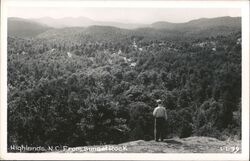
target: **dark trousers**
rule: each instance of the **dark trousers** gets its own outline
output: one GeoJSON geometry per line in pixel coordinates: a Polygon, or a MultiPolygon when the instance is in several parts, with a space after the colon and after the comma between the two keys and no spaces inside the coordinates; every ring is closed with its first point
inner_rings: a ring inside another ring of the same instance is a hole
{"type": "Polygon", "coordinates": [[[154,125],[155,129],[154,127],[155,140],[158,141],[159,137],[160,138],[162,142],[164,138],[164,130],[165,118],[155,118],[155,127],[154,125]]]}

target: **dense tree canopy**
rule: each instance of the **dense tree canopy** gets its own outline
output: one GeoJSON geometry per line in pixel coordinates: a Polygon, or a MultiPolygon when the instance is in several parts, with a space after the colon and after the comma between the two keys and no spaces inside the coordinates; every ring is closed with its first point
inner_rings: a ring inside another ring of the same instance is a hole
{"type": "Polygon", "coordinates": [[[8,37],[8,144],[44,145],[68,145],[72,146],[100,144],[119,143],[131,140],[142,139],[149,140],[153,138],[153,119],[152,112],[156,104],[155,100],[161,98],[168,112],[169,118],[165,127],[166,133],[168,137],[176,136],[187,137],[192,135],[211,136],[221,139],[225,136],[236,135],[240,137],[241,127],[240,117],[241,113],[241,44],[236,41],[242,35],[237,32],[226,36],[209,37],[196,39],[181,38],[169,39],[163,36],[157,40],[134,35],[121,38],[113,37],[99,37],[95,34],[91,37],[67,34],[63,37],[51,39],[42,38],[26,39],[14,37],[8,37]]]}

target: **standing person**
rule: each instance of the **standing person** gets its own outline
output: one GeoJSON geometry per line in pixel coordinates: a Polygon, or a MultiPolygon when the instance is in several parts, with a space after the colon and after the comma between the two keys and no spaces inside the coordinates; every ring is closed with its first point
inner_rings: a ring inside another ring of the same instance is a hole
{"type": "Polygon", "coordinates": [[[156,102],[158,103],[158,106],[154,109],[153,114],[153,115],[155,119],[154,133],[155,137],[155,141],[158,141],[159,137],[160,138],[162,142],[164,138],[164,126],[165,122],[167,119],[167,113],[165,107],[163,107],[162,102],[159,98],[156,102]]]}

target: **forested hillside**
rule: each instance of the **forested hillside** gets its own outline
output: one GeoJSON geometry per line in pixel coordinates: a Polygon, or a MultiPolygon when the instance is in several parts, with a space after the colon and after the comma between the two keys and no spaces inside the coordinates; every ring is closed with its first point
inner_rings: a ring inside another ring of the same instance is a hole
{"type": "Polygon", "coordinates": [[[8,36],[25,37],[23,38],[27,37],[30,38],[38,35],[39,34],[44,32],[52,28],[45,25],[28,20],[20,18],[8,18],[8,36]]]}
{"type": "Polygon", "coordinates": [[[194,29],[209,28],[221,26],[225,26],[238,29],[237,28],[241,27],[241,17],[232,17],[227,16],[227,17],[209,18],[204,18],[188,21],[190,22],[182,23],[177,23],[161,22],[157,22],[152,24],[151,26],[154,28],[162,28],[170,30],[177,29],[194,29]]]}
{"type": "MultiPolygon", "coordinates": [[[[37,19],[27,19],[11,17],[12,18],[8,18],[8,36],[27,37],[34,37],[43,32],[48,31],[47,35],[54,32],[61,32],[65,31],[64,28],[74,28],[75,32],[77,32],[79,28],[89,28],[90,32],[94,29],[101,27],[100,30],[103,30],[103,26],[115,28],[120,28],[120,31],[124,31],[130,29],[136,30],[136,33],[132,30],[129,31],[130,35],[136,36],[148,37],[153,38],[154,37],[158,39],[161,37],[175,38],[175,36],[188,38],[193,37],[201,37],[203,38],[209,36],[227,35],[241,30],[241,17],[229,17],[207,18],[203,18],[183,23],[174,23],[162,21],[157,22],[150,24],[133,24],[129,23],[109,22],[94,21],[86,17],[76,17],[78,18],[71,17],[67,17],[59,19],[54,19],[49,17],[45,17],[37,19]],[[47,30],[52,29],[52,32],[47,30]]],[[[53,35],[50,36],[53,37],[53,35]]]]}
{"type": "Polygon", "coordinates": [[[78,27],[48,30],[31,39],[9,36],[8,41],[8,145],[18,144],[37,145],[60,145],[77,146],[105,144],[116,144],[128,141],[141,139],[148,140],[153,139],[153,119],[152,112],[156,104],[155,99],[162,99],[169,116],[165,129],[168,137],[211,136],[222,140],[231,137],[241,138],[241,29],[227,30],[230,26],[220,28],[225,32],[220,35],[215,28],[199,37],[193,36],[191,32],[184,36],[179,32],[148,28],[132,30],[128,30],[111,27],[92,26],[88,28],[78,27]]]}

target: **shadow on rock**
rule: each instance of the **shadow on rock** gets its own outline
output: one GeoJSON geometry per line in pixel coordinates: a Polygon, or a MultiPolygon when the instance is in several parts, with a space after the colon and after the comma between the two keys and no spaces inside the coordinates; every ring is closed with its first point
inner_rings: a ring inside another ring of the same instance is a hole
{"type": "Polygon", "coordinates": [[[172,139],[165,139],[164,142],[166,143],[177,144],[181,145],[183,143],[172,139]]]}

